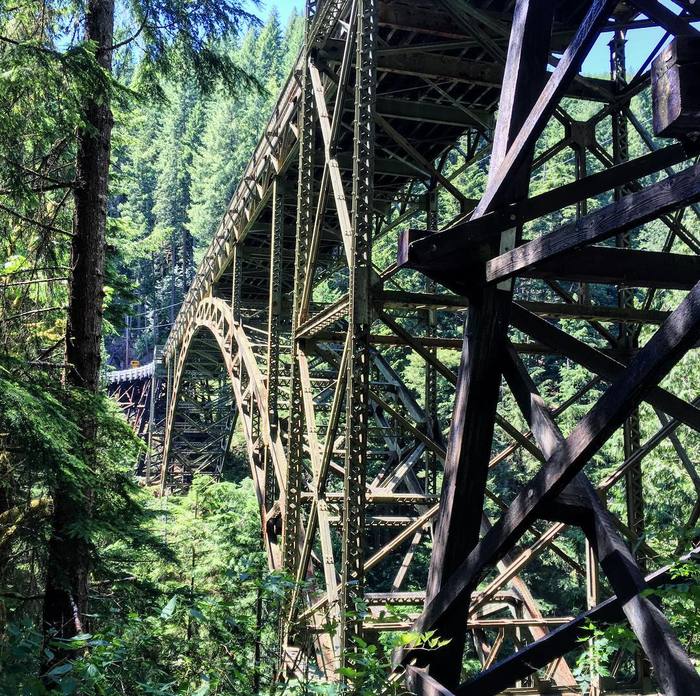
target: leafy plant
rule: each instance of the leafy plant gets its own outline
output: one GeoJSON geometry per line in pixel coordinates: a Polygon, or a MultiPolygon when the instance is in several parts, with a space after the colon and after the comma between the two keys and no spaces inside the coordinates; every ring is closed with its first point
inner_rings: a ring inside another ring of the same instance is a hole
{"type": "Polygon", "coordinates": [[[589,693],[593,681],[597,678],[611,676],[612,659],[620,652],[633,654],[637,646],[636,637],[629,627],[623,624],[613,624],[605,626],[599,626],[589,620],[584,627],[585,635],[578,640],[586,646],[578,659],[573,673],[584,694],[589,693]]]}

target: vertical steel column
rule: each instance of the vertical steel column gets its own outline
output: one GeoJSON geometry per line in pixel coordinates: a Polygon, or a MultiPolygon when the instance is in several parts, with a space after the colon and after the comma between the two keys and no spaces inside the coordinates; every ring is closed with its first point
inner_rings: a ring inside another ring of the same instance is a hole
{"type": "MultiPolygon", "coordinates": [[[[585,145],[578,143],[575,148],[576,168],[576,176],[577,180],[583,179],[588,175],[587,160],[587,151],[585,145]]],[[[590,304],[590,289],[588,283],[582,282],[579,286],[578,300],[580,304],[590,304]]],[[[585,199],[577,203],[576,215],[578,220],[588,214],[588,203],[585,199]]]]}
{"type": "MultiPolygon", "coordinates": [[[[284,203],[285,191],[284,180],[277,176],[273,182],[270,263],[270,272],[267,333],[268,331],[266,368],[267,380],[267,408],[270,427],[276,431],[278,422],[279,363],[280,353],[280,335],[282,304],[282,286],[284,223],[284,203]]],[[[275,489],[276,482],[268,445],[264,451],[265,489],[265,506],[268,511],[276,499],[275,489]]]]}
{"type": "Polygon", "coordinates": [[[303,71],[301,75],[302,93],[299,105],[299,162],[294,281],[292,317],[288,462],[288,472],[285,510],[283,514],[283,554],[284,568],[291,573],[295,573],[299,557],[298,545],[301,521],[301,494],[304,446],[304,421],[302,389],[298,369],[299,346],[296,336],[297,327],[305,320],[299,315],[314,220],[314,172],[315,122],[313,90],[308,68],[308,60],[310,55],[309,36],[316,9],[316,1],[307,0],[306,8],[307,12],[304,53],[305,57],[303,71]]]}
{"type": "MultiPolygon", "coordinates": [[[[174,348],[167,357],[166,362],[166,406],[165,427],[167,427],[170,411],[172,407],[173,391],[176,374],[178,356],[177,358],[178,349],[174,348]]],[[[172,435],[165,430],[164,432],[163,453],[163,458],[161,464],[160,496],[164,496],[169,476],[168,460],[170,457],[170,440],[172,435]]]]}
{"type": "Polygon", "coordinates": [[[153,430],[155,426],[155,404],[156,394],[158,386],[157,381],[157,369],[158,363],[157,348],[154,347],[153,360],[153,372],[150,383],[149,404],[149,414],[147,439],[146,466],[145,476],[146,480],[146,486],[150,485],[151,479],[152,456],[153,438],[153,430]]]}
{"type": "Polygon", "coordinates": [[[243,256],[240,244],[236,243],[233,250],[234,257],[232,267],[233,267],[232,284],[232,312],[234,323],[241,323],[241,302],[242,280],[242,260],[243,256]]]}
{"type": "MultiPolygon", "coordinates": [[[[641,463],[638,463],[626,470],[625,477],[628,526],[638,538],[644,534],[644,515],[643,482],[641,463]]],[[[610,43],[611,57],[611,77],[615,84],[617,95],[626,88],[626,75],[625,32],[619,29],[610,43]]],[[[614,110],[612,117],[613,139],[613,156],[615,164],[627,161],[629,156],[628,123],[623,110],[614,110]]],[[[623,428],[625,460],[629,458],[641,445],[639,409],[635,409],[631,416],[626,420],[623,428]]],[[[619,348],[623,362],[628,362],[638,348],[637,334],[633,325],[622,323],[619,330],[619,348]]],[[[634,309],[634,293],[628,288],[619,288],[618,293],[618,303],[621,308],[634,309]]],[[[629,248],[631,243],[630,236],[628,232],[616,236],[617,247],[629,248]]],[[[627,192],[623,186],[615,190],[615,196],[618,200],[627,192]]],[[[640,567],[644,570],[643,552],[638,551],[637,556],[640,567]]]]}
{"type": "Polygon", "coordinates": [[[340,594],[342,663],[346,663],[348,652],[353,649],[353,638],[362,632],[362,618],[357,614],[358,604],[364,595],[365,497],[369,414],[369,335],[371,323],[370,308],[371,250],[374,209],[373,200],[375,107],[376,97],[376,0],[357,0],[355,109],[354,116],[354,148],[352,210],[353,232],[350,257],[348,337],[349,343],[349,357],[347,369],[346,435],[342,554],[342,585],[340,594]]]}
{"type": "MultiPolygon", "coordinates": [[[[425,369],[425,407],[427,434],[436,442],[440,441],[438,430],[437,413],[437,373],[433,363],[426,362],[425,369]]],[[[439,226],[439,217],[437,188],[433,185],[426,193],[426,229],[436,231],[439,226]]],[[[426,463],[425,494],[435,494],[437,490],[437,455],[431,450],[426,452],[426,463]]],[[[437,318],[437,312],[430,308],[427,312],[427,336],[432,337],[436,336],[437,318]]],[[[426,292],[433,295],[436,290],[436,282],[426,276],[426,292]]],[[[428,348],[432,355],[437,357],[437,348],[428,348]]]]}

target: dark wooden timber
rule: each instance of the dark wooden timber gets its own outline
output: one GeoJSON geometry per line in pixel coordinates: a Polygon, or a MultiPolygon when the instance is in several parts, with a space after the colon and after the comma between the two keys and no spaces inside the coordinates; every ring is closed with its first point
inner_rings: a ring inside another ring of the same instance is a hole
{"type": "Polygon", "coordinates": [[[638,192],[632,193],[613,203],[577,221],[516,248],[488,262],[486,276],[487,282],[497,282],[521,273],[543,261],[548,261],[582,246],[606,239],[639,226],[662,215],[687,206],[700,200],[700,163],[682,172],[638,192]]]}
{"type": "MultiPolygon", "coordinates": [[[[581,638],[586,635],[586,626],[591,622],[600,625],[615,623],[623,619],[622,601],[614,596],[581,614],[570,622],[553,630],[543,638],[523,648],[454,690],[455,696],[471,696],[476,693],[485,696],[497,694],[511,686],[516,680],[525,678],[545,666],[557,657],[573,650],[579,646],[581,638]]],[[[652,589],[667,585],[682,584],[689,581],[691,577],[675,575],[674,566],[668,566],[646,576],[645,581],[647,586],[652,589]]],[[[685,561],[700,561],[700,547],[680,560],[685,561]]]]}
{"type": "Polygon", "coordinates": [[[655,59],[652,66],[652,95],[654,107],[654,133],[661,137],[690,137],[700,135],[700,36],[683,36],[675,38],[655,59]]]}
{"type": "Polygon", "coordinates": [[[670,33],[677,36],[682,36],[690,34],[698,36],[697,30],[692,26],[687,18],[680,17],[657,0],[632,0],[631,4],[650,18],[666,29],[670,33]]]}
{"type": "Polygon", "coordinates": [[[690,290],[700,278],[700,257],[694,255],[644,251],[614,247],[603,247],[593,246],[565,254],[560,258],[546,260],[540,263],[535,263],[522,273],[523,277],[564,280],[577,282],[611,284],[620,286],[675,289],[690,290]]]}
{"type": "MultiPolygon", "coordinates": [[[[544,517],[581,527],[586,535],[616,595],[620,600],[623,611],[655,671],[658,680],[666,694],[680,695],[700,691],[700,678],[660,609],[644,592],[648,589],[641,571],[632,553],[619,535],[612,515],[603,505],[587,477],[582,472],[545,508],[544,517]]],[[[509,385],[538,445],[547,459],[553,457],[558,449],[564,447],[564,437],[552,417],[521,359],[510,345],[505,348],[505,375],[509,385]]]]}
{"type": "MultiPolygon", "coordinates": [[[[532,154],[537,139],[555,110],[566,89],[581,66],[588,52],[595,42],[599,30],[604,24],[617,3],[613,0],[595,0],[591,5],[576,34],[558,64],[508,149],[506,157],[495,166],[491,164],[493,175],[489,177],[487,189],[476,211],[477,215],[481,215],[502,204],[508,202],[506,192],[532,154]]],[[[514,20],[514,28],[518,24],[514,20]]],[[[507,84],[511,83],[510,76],[507,84]]]]}
{"type": "Polygon", "coordinates": [[[429,275],[439,268],[445,273],[470,254],[479,240],[512,227],[514,222],[522,224],[569,206],[587,198],[591,198],[609,191],[633,178],[643,178],[688,159],[691,152],[686,146],[675,144],[598,172],[580,180],[569,183],[542,194],[502,208],[439,232],[427,232],[423,230],[405,230],[400,237],[398,263],[420,270],[429,275]]]}
{"type": "Polygon", "coordinates": [[[416,625],[420,631],[430,630],[439,625],[443,615],[452,613],[468,599],[485,568],[499,559],[503,553],[517,542],[529,524],[543,515],[545,508],[573,479],[585,464],[602,446],[646,395],[696,342],[700,336],[700,284],[698,284],[605,392],[595,405],[577,425],[566,440],[558,447],[542,469],[518,495],[504,514],[452,575],[440,591],[427,606],[416,625]]]}
{"type": "MultiPolygon", "coordinates": [[[[551,323],[536,316],[517,303],[512,306],[511,319],[513,325],[536,340],[549,346],[579,363],[587,369],[609,381],[616,379],[624,371],[625,365],[614,358],[568,334],[551,323]]],[[[660,387],[653,387],[645,397],[647,401],[661,410],[696,430],[700,430],[700,410],[660,387]]]]}
{"type": "MultiPolygon", "coordinates": [[[[506,334],[512,289],[487,288],[471,295],[453,412],[453,426],[450,430],[436,537],[431,561],[426,598],[427,603],[441,591],[446,581],[478,542],[501,376],[499,354],[492,347],[501,344],[506,334]],[[466,497],[471,505],[461,504],[466,497]]],[[[545,76],[553,19],[553,6],[534,0],[519,0],[516,5],[505,72],[511,77],[502,90],[491,158],[493,171],[497,171],[516,135],[525,122],[538,94],[538,88],[545,76]]],[[[450,614],[443,614],[437,625],[438,634],[450,642],[435,652],[430,662],[429,675],[448,687],[459,684],[466,629],[463,618],[468,604],[468,597],[462,597],[460,605],[450,614]]],[[[529,184],[529,173],[525,170],[502,190],[502,200],[513,202],[526,197],[529,184]]],[[[490,244],[496,252],[500,241],[497,237],[490,244]]],[[[528,153],[531,160],[535,142],[528,153]]]]}

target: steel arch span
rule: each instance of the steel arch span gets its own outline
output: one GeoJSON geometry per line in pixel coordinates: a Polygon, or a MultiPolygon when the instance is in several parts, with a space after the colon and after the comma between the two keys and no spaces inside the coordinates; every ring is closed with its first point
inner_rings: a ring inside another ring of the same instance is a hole
{"type": "MultiPolygon", "coordinates": [[[[221,472],[236,417],[243,431],[271,568],[283,568],[298,581],[283,611],[280,678],[311,672],[336,680],[352,659],[358,639],[398,630],[433,631],[448,642],[436,650],[407,649],[396,657],[396,676],[423,694],[580,693],[567,661],[589,621],[628,621],[641,646],[626,687],[646,692],[677,696],[700,692],[699,677],[662,611],[645,590],[671,581],[647,513],[645,456],[666,442],[678,487],[677,525],[691,531],[700,517],[700,478],[687,449],[700,425],[697,390],[683,375],[700,338],[700,179],[696,69],[700,59],[695,3],[677,0],[679,15],[656,0],[420,0],[308,0],[304,47],[200,267],[165,348],[168,394],[162,491],[184,486],[195,471],[221,472]],[[635,75],[626,71],[626,46],[652,25],[667,34],[635,75]],[[551,612],[558,575],[578,577],[580,595],[561,617],[551,612]],[[611,71],[605,79],[580,74],[585,58],[609,42],[611,71]],[[545,377],[573,369],[581,376],[572,394],[545,377]],[[649,109],[648,122],[630,105],[638,96],[649,109]],[[465,655],[481,665],[468,679],[463,670],[465,655]],[[548,189],[541,186],[546,166],[559,173],[548,189]],[[642,419],[659,421],[655,432],[642,432],[642,419]],[[607,502],[625,500],[621,515],[607,502]]],[[[678,558],[694,550],[682,531],[676,541],[678,558]]],[[[614,674],[596,693],[620,692],[614,674]]]]}

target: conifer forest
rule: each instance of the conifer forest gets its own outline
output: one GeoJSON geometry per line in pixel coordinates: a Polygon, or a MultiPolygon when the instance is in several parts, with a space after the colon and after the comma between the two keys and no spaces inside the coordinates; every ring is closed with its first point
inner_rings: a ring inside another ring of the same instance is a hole
{"type": "Polygon", "coordinates": [[[68,0],[0,0],[0,696],[353,696],[700,696],[700,7],[692,0],[68,0]]]}

